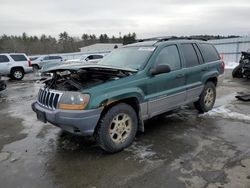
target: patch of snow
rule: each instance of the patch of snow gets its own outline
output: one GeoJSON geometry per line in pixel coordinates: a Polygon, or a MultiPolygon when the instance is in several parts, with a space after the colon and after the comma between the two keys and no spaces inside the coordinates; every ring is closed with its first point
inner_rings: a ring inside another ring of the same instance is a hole
{"type": "Polygon", "coordinates": [[[139,160],[139,162],[147,161],[149,160],[156,155],[156,152],[155,152],[151,149],[152,145],[148,145],[146,146],[137,144],[135,141],[130,147],[125,149],[125,151],[127,151],[132,152],[134,156],[132,157],[136,160],[139,160]]]}
{"type": "Polygon", "coordinates": [[[213,109],[210,111],[206,113],[201,115],[202,116],[220,117],[222,118],[235,120],[244,121],[249,121],[250,123],[250,114],[243,114],[236,112],[234,112],[229,109],[224,105],[213,109]]]}
{"type": "Polygon", "coordinates": [[[239,63],[237,62],[225,62],[225,69],[234,69],[235,67],[239,65],[239,63]]]}

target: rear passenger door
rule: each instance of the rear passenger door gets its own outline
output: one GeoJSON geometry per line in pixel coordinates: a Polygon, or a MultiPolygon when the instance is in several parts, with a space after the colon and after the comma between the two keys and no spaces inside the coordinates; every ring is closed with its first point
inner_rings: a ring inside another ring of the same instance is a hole
{"type": "Polygon", "coordinates": [[[149,101],[148,104],[148,113],[151,117],[162,113],[172,109],[184,103],[186,98],[185,77],[185,73],[182,66],[180,55],[177,45],[169,45],[163,48],[159,53],[156,58],[154,66],[165,64],[170,66],[171,72],[157,75],[150,77],[147,86],[147,97],[149,101]]]}
{"type": "Polygon", "coordinates": [[[197,46],[195,43],[183,43],[185,44],[180,44],[181,46],[183,58],[185,61],[185,66],[186,72],[185,70],[186,78],[187,100],[187,102],[192,102],[198,99],[200,94],[203,90],[202,77],[203,72],[202,69],[204,67],[200,66],[204,63],[203,62],[201,55],[197,46]]]}

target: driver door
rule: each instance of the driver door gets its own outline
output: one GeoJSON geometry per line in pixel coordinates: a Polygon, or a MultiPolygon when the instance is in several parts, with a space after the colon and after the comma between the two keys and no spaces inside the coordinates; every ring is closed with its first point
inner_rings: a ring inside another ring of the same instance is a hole
{"type": "Polygon", "coordinates": [[[179,51],[177,45],[170,45],[165,47],[161,50],[156,58],[154,66],[165,64],[170,66],[171,71],[168,73],[166,73],[150,76],[147,85],[148,111],[148,115],[151,117],[160,114],[177,107],[182,104],[186,101],[186,92],[185,83],[186,79],[185,72],[182,65],[179,51]]]}

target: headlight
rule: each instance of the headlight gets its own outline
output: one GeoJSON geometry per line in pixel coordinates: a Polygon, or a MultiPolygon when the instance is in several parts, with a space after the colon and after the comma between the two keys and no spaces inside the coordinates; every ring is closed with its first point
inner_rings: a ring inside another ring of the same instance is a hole
{"type": "Polygon", "coordinates": [[[62,96],[59,102],[58,108],[60,109],[69,110],[81,110],[85,109],[89,102],[90,96],[87,94],[83,94],[76,92],[65,92],[62,96]]]}

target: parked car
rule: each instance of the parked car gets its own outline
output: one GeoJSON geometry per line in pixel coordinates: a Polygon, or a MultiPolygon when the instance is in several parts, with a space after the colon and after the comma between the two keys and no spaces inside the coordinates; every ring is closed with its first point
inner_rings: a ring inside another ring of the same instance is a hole
{"type": "Polygon", "coordinates": [[[89,54],[90,55],[84,55],[80,57],[82,58],[78,59],[69,60],[62,62],[55,62],[47,64],[46,64],[42,67],[41,72],[43,72],[43,70],[46,70],[51,68],[54,67],[62,65],[70,65],[68,64],[72,65],[82,63],[90,64],[94,63],[98,63],[98,61],[99,61],[106,55],[97,54],[93,55],[89,54]]]}
{"type": "Polygon", "coordinates": [[[34,60],[32,60],[32,66],[35,71],[39,70],[40,69],[45,65],[50,63],[54,63],[61,62],[63,61],[63,57],[58,55],[43,55],[45,56],[41,56],[34,60]]]}
{"type": "Polygon", "coordinates": [[[6,85],[5,81],[3,80],[1,80],[1,75],[0,77],[0,91],[1,91],[5,90],[7,86],[6,85]]]}
{"type": "Polygon", "coordinates": [[[10,76],[13,79],[18,80],[22,80],[24,76],[24,74],[32,72],[31,62],[28,58],[24,53],[12,53],[8,54],[6,53],[2,53],[4,54],[0,54],[0,75],[6,76],[10,76]]]}
{"type": "Polygon", "coordinates": [[[108,152],[117,152],[129,146],[134,139],[137,131],[144,131],[144,126],[143,121],[153,117],[170,111],[186,104],[193,103],[199,112],[206,112],[212,109],[214,105],[216,97],[216,87],[219,80],[224,72],[224,64],[213,45],[204,41],[188,40],[155,39],[155,40],[136,43],[125,46],[115,50],[97,64],[62,65],[43,71],[53,73],[54,77],[46,81],[44,86],[39,90],[37,101],[32,104],[32,109],[36,112],[38,120],[45,122],[49,122],[73,134],[87,136],[94,136],[102,149],[108,152]]]}
{"type": "Polygon", "coordinates": [[[80,58],[80,59],[67,60],[66,62],[72,62],[87,63],[98,63],[98,61],[100,61],[104,56],[104,54],[89,54],[87,55],[82,55],[80,58]]]}

